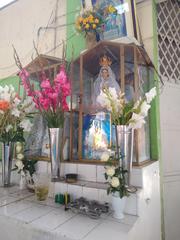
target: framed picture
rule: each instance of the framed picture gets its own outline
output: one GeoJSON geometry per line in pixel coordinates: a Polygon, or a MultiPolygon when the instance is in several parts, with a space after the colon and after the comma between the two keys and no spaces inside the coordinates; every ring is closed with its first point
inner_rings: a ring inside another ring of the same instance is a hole
{"type": "Polygon", "coordinates": [[[106,113],[102,112],[97,114],[89,115],[91,114],[84,115],[83,120],[83,136],[82,134],[83,140],[83,144],[82,153],[83,159],[88,159],[99,160],[103,152],[107,150],[111,145],[111,118],[109,113],[106,113]]]}

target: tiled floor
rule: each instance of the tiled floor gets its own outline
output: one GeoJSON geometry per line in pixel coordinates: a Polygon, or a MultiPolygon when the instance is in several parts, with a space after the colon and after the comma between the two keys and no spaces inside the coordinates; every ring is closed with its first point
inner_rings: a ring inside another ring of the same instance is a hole
{"type": "Polygon", "coordinates": [[[0,239],[5,239],[7,240],[16,239],[16,233],[19,240],[24,239],[26,235],[26,239],[39,240],[43,239],[74,240],[72,239],[78,240],[82,239],[86,240],[113,239],[121,239],[126,240],[128,236],[128,231],[132,228],[138,217],[128,215],[121,221],[114,220],[111,215],[104,215],[98,220],[91,219],[86,216],[75,214],[70,211],[64,211],[64,207],[58,204],[54,203],[54,200],[50,198],[45,201],[40,202],[36,200],[34,194],[30,193],[26,190],[21,191],[15,186],[8,189],[0,188],[0,223],[3,219],[4,221],[3,229],[1,229],[2,225],[0,225],[0,239]],[[15,238],[10,237],[9,233],[5,231],[6,227],[12,229],[15,238]],[[13,224],[16,225],[13,229],[13,224]],[[9,225],[11,221],[11,228],[9,225]],[[21,228],[21,231],[17,230],[21,228]],[[2,234],[6,234],[6,237],[2,234]]]}

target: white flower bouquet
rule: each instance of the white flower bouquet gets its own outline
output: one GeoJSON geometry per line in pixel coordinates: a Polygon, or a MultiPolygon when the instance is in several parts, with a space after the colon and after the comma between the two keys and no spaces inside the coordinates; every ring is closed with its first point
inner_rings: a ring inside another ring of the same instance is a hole
{"type": "Polygon", "coordinates": [[[111,113],[113,125],[126,125],[134,129],[141,128],[142,126],[145,122],[145,118],[148,114],[148,110],[149,110],[151,106],[150,104],[153,99],[156,95],[156,86],[149,91],[149,92],[145,94],[144,98],[140,98],[135,103],[134,101],[126,102],[125,98],[125,94],[120,92],[121,93],[117,94],[115,88],[107,88],[103,89],[100,94],[97,98],[97,102],[104,108],[111,113]]]}
{"type": "Polygon", "coordinates": [[[23,131],[28,132],[31,130],[32,124],[28,118],[32,117],[32,113],[34,110],[34,104],[29,97],[24,101],[20,99],[20,98],[15,91],[12,85],[8,86],[7,85],[4,87],[0,86],[0,141],[6,143],[12,142],[23,141],[23,131]]]}
{"type": "Polygon", "coordinates": [[[107,180],[108,186],[107,190],[107,194],[114,193],[119,193],[119,197],[122,198],[129,195],[127,188],[126,183],[125,177],[127,173],[127,170],[125,170],[121,167],[119,166],[119,162],[115,162],[113,158],[112,157],[108,157],[108,155],[107,153],[105,158],[105,154],[103,155],[102,156],[102,161],[106,161],[105,172],[105,179],[107,180]]]}

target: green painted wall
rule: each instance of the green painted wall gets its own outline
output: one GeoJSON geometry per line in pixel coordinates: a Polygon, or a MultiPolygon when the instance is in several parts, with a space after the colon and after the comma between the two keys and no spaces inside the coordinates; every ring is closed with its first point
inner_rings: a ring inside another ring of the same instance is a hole
{"type": "Polygon", "coordinates": [[[83,35],[77,34],[74,23],[77,15],[79,14],[79,12],[81,5],[81,0],[67,0],[67,59],[69,62],[72,58],[73,57],[74,59],[78,57],[81,51],[85,49],[85,41],[83,35]]]}
{"type": "MultiPolygon", "coordinates": [[[[156,125],[152,126],[152,142],[154,137],[154,139],[156,144],[156,146],[154,146],[154,152],[157,156],[159,160],[160,180],[160,188],[161,208],[161,240],[165,240],[165,232],[164,213],[164,202],[163,195],[164,197],[163,184],[163,174],[162,157],[161,152],[160,125],[160,99],[159,94],[160,94],[158,81],[158,77],[156,74],[155,79],[158,91],[158,96],[157,94],[156,100],[153,104],[152,112],[151,117],[152,125],[154,120],[156,125]]],[[[153,46],[154,64],[157,70],[158,68],[158,40],[157,21],[157,5],[156,0],[152,0],[153,8],[153,37],[154,41],[153,46]]]]}
{"type": "MultiPolygon", "coordinates": [[[[18,92],[19,86],[20,81],[18,76],[11,76],[13,77],[3,78],[5,79],[0,79],[0,86],[10,85],[14,85],[12,86],[14,87],[16,92],[18,92]]],[[[22,96],[23,94],[23,88],[24,87],[20,86],[20,91],[19,95],[22,96]]]]}

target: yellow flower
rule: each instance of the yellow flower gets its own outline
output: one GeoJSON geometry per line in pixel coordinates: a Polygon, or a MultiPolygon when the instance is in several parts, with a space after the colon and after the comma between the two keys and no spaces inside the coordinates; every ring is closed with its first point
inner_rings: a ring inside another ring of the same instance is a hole
{"type": "Polygon", "coordinates": [[[109,5],[108,10],[109,13],[113,13],[117,11],[116,8],[113,7],[115,6],[109,5]]]}
{"type": "Polygon", "coordinates": [[[93,29],[96,29],[96,24],[94,24],[92,25],[93,29]]]}
{"type": "Polygon", "coordinates": [[[86,17],[83,21],[83,23],[85,26],[87,22],[86,17]]]}
{"type": "Polygon", "coordinates": [[[90,25],[88,24],[86,24],[85,27],[87,29],[89,29],[90,25]]]}
{"type": "Polygon", "coordinates": [[[99,23],[99,19],[96,18],[95,21],[96,25],[97,24],[99,23]]]}

